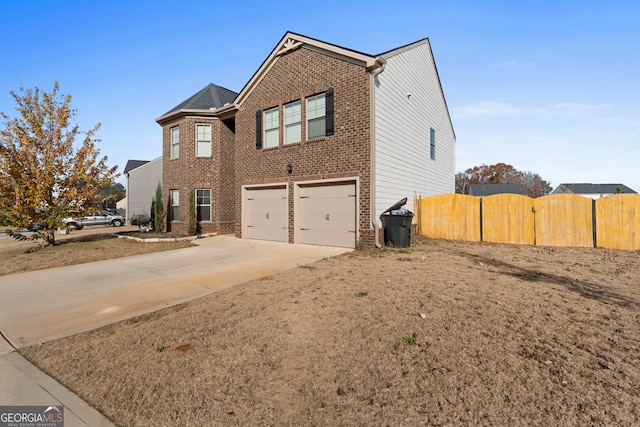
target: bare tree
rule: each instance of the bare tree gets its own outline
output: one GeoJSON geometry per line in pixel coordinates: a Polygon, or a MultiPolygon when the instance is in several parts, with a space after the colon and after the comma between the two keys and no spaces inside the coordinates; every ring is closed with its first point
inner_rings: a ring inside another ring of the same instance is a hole
{"type": "Polygon", "coordinates": [[[544,180],[536,173],[520,171],[511,165],[503,163],[498,163],[494,165],[486,165],[476,166],[468,169],[463,172],[458,172],[455,177],[455,183],[456,193],[465,194],[469,194],[469,186],[472,184],[493,184],[514,183],[523,184],[530,197],[539,197],[549,193],[551,189],[550,183],[544,180]]]}

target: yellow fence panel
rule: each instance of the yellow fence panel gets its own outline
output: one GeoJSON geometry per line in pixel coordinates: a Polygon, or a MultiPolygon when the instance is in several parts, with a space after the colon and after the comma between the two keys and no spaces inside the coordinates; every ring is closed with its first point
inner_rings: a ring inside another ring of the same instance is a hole
{"type": "Polygon", "coordinates": [[[593,218],[592,199],[573,194],[557,194],[534,199],[536,211],[535,215],[536,245],[551,246],[580,247],[593,247],[593,218]]]}
{"type": "Polygon", "coordinates": [[[483,241],[487,242],[521,244],[529,244],[533,245],[535,241],[534,224],[534,199],[525,196],[513,194],[499,194],[482,198],[482,215],[483,241]]]}
{"type": "Polygon", "coordinates": [[[417,200],[419,208],[418,229],[420,233],[429,237],[453,240],[480,241],[480,206],[479,199],[473,196],[458,194],[443,194],[417,200]]]}
{"type": "Polygon", "coordinates": [[[617,194],[596,200],[596,236],[597,246],[603,248],[633,250],[640,250],[640,195],[634,194],[617,194]]]}
{"type": "Polygon", "coordinates": [[[502,194],[481,198],[458,194],[444,194],[416,200],[416,221],[419,233],[430,237],[443,239],[551,246],[576,247],[594,247],[594,221],[596,225],[596,246],[602,248],[633,250],[640,250],[640,194],[624,194],[609,196],[594,201],[583,196],[566,194],[545,196],[535,199],[520,195],[502,194]]]}

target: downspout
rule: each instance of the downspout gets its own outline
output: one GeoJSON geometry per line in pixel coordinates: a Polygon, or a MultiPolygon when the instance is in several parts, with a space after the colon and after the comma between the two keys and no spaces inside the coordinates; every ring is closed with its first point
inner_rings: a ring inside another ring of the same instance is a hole
{"type": "Polygon", "coordinates": [[[377,57],[376,61],[380,66],[371,73],[371,99],[370,103],[371,107],[370,115],[371,119],[371,179],[370,187],[371,195],[371,208],[372,223],[374,230],[374,239],[376,248],[380,249],[383,247],[379,242],[380,225],[379,225],[375,216],[376,212],[375,207],[375,150],[376,146],[375,129],[375,78],[384,71],[387,61],[381,57],[377,57]]]}
{"type": "Polygon", "coordinates": [[[126,197],[125,216],[125,224],[127,225],[131,225],[130,223],[130,219],[128,218],[131,218],[129,204],[130,206],[130,191],[129,174],[127,171],[125,174],[126,178],[125,199],[126,197]]]}

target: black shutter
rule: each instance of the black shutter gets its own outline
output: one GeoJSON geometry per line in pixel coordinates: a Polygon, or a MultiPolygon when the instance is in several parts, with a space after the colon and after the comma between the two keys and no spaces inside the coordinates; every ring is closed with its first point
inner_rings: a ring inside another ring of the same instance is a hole
{"type": "Polygon", "coordinates": [[[326,135],[330,136],[334,135],[334,89],[332,88],[327,89],[325,97],[326,101],[326,119],[325,123],[326,127],[326,135]]]}
{"type": "Polygon", "coordinates": [[[256,113],[256,149],[261,149],[262,147],[262,112],[263,111],[259,110],[256,113]]]}

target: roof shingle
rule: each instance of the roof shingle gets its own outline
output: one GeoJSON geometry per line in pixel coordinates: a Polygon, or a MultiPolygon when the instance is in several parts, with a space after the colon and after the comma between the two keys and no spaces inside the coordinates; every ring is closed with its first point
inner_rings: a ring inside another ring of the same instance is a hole
{"type": "Polygon", "coordinates": [[[238,94],[237,93],[217,85],[210,83],[210,84],[163,115],[164,116],[180,110],[208,110],[212,108],[219,108],[234,101],[238,94]]]}

